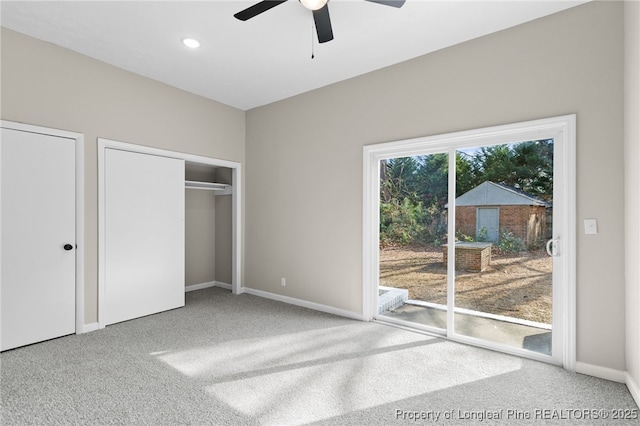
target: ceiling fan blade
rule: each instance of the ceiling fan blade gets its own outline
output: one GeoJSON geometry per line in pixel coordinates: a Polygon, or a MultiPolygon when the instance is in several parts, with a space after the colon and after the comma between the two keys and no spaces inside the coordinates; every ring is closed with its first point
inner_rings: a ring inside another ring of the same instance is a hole
{"type": "Polygon", "coordinates": [[[406,0],[365,0],[367,1],[380,4],[394,7],[399,8],[403,6],[406,0]]]}
{"type": "Polygon", "coordinates": [[[242,21],[245,21],[258,15],[288,0],[264,0],[239,12],[233,15],[234,17],[242,21]]]}
{"type": "Polygon", "coordinates": [[[334,39],[333,34],[329,13],[328,2],[325,6],[318,10],[313,11],[313,15],[314,19],[319,43],[324,43],[334,39]]]}

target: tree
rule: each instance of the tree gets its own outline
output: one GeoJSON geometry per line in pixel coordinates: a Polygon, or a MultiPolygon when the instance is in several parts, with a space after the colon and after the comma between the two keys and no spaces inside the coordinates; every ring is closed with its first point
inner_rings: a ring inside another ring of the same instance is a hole
{"type": "Polygon", "coordinates": [[[416,173],[416,192],[420,199],[426,207],[434,206],[443,207],[447,203],[448,189],[448,154],[433,154],[418,157],[419,161],[419,167],[416,173]]]}
{"type": "Polygon", "coordinates": [[[457,181],[457,185],[472,184],[471,188],[476,186],[485,181],[490,181],[512,187],[539,198],[549,201],[553,199],[553,140],[536,140],[507,145],[499,145],[482,147],[470,156],[470,177],[468,181],[459,177],[457,181]]]}
{"type": "Polygon", "coordinates": [[[395,199],[400,201],[407,197],[415,199],[416,195],[415,190],[415,176],[418,166],[418,164],[415,157],[405,157],[401,158],[395,158],[381,161],[381,197],[384,202],[390,202],[395,199]]]}
{"type": "Polygon", "coordinates": [[[477,185],[474,178],[474,172],[473,157],[466,153],[461,151],[456,151],[456,197],[472,189],[477,185]]]}
{"type": "Polygon", "coordinates": [[[405,157],[381,161],[380,214],[380,225],[381,243],[386,244],[399,244],[404,245],[414,243],[422,239],[424,226],[426,211],[417,194],[417,173],[420,166],[418,157],[405,157]]]}
{"type": "Polygon", "coordinates": [[[519,178],[516,187],[525,192],[550,202],[553,198],[553,140],[539,140],[537,141],[524,142],[513,146],[514,158],[516,173],[519,178]]]}

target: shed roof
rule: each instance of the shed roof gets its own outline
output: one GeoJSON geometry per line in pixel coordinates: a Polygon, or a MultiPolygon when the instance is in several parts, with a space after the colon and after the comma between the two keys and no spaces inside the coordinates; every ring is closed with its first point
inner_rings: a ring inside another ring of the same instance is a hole
{"type": "Polygon", "coordinates": [[[510,187],[494,183],[490,181],[486,181],[456,198],[456,206],[477,206],[490,205],[494,206],[507,205],[524,205],[543,206],[548,207],[550,204],[542,200],[510,187]]]}

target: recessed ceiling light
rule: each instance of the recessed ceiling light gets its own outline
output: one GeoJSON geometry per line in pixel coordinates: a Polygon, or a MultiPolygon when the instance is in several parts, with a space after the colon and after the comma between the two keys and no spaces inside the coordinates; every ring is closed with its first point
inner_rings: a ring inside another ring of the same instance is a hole
{"type": "Polygon", "coordinates": [[[182,43],[186,46],[193,49],[200,47],[200,43],[198,40],[191,38],[186,37],[182,39],[182,43]]]}

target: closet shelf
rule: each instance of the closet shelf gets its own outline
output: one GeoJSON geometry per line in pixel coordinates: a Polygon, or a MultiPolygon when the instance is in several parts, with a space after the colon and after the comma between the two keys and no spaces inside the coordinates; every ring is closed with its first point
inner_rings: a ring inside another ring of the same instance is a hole
{"type": "Polygon", "coordinates": [[[224,191],[230,189],[231,185],[219,183],[206,182],[196,181],[185,181],[185,188],[190,189],[199,189],[215,191],[224,191]]]}

